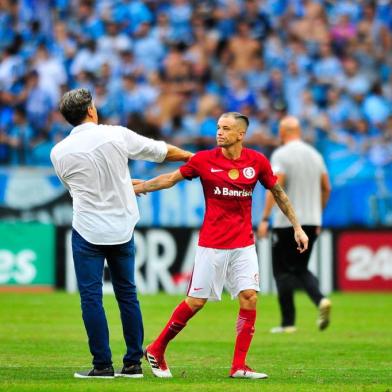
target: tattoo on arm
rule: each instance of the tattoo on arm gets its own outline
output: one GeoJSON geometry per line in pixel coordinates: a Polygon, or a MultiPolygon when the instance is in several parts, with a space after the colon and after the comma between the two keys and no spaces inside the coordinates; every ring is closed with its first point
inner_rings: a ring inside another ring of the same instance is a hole
{"type": "Polygon", "coordinates": [[[295,227],[299,225],[297,218],[291,203],[287,195],[279,184],[277,184],[272,188],[270,190],[276,202],[281,210],[284,214],[289,220],[292,224],[295,227]]]}

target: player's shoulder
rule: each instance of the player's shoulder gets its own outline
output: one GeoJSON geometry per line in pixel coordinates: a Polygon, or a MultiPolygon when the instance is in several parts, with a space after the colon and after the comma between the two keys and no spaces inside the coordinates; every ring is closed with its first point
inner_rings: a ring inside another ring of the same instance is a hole
{"type": "Polygon", "coordinates": [[[244,147],[244,154],[245,158],[251,160],[255,160],[263,163],[268,162],[268,158],[262,153],[256,150],[249,148],[244,147]]]}
{"type": "Polygon", "coordinates": [[[197,152],[192,156],[191,160],[196,161],[206,161],[207,159],[217,157],[218,155],[217,149],[213,149],[211,150],[202,150],[197,152]]]}

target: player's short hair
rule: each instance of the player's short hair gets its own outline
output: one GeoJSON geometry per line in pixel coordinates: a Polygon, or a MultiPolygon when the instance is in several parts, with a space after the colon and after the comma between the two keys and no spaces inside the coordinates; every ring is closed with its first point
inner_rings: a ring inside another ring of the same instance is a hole
{"type": "Polygon", "coordinates": [[[226,112],[221,115],[221,117],[232,117],[236,120],[238,120],[242,121],[245,125],[245,130],[248,128],[249,124],[249,120],[247,116],[238,112],[226,112]]]}
{"type": "Polygon", "coordinates": [[[61,113],[68,122],[74,126],[78,125],[86,118],[87,114],[87,110],[92,104],[92,95],[90,91],[84,88],[80,88],[66,92],[61,99],[59,106],[59,109],[61,113]]]}

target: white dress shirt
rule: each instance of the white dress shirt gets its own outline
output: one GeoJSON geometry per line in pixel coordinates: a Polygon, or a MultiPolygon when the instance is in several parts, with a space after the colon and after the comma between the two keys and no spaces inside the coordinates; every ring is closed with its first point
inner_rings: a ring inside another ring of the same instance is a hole
{"type": "Polygon", "coordinates": [[[167,154],[167,146],[165,142],[153,140],[142,136],[126,128],[120,126],[98,125],[88,122],[74,128],[70,135],[53,147],[51,154],[51,159],[56,173],[70,193],[73,199],[73,227],[84,239],[93,244],[109,245],[125,243],[131,239],[135,225],[139,219],[139,213],[135,194],[132,186],[128,163],[128,159],[139,159],[162,163],[167,154]]]}

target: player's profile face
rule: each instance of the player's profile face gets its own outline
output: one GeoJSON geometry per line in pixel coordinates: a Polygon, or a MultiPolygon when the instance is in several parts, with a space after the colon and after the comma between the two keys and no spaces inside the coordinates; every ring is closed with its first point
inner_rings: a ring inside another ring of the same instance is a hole
{"type": "Polygon", "coordinates": [[[240,137],[242,133],[238,123],[235,118],[229,116],[225,117],[220,117],[217,124],[217,132],[216,137],[218,147],[228,147],[240,141],[242,137],[240,137]]]}

